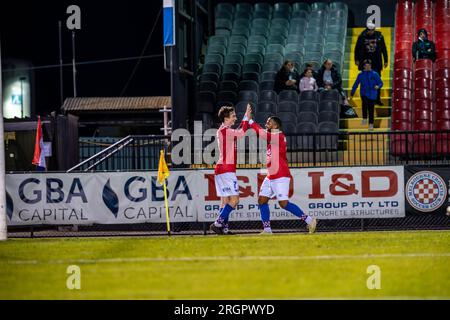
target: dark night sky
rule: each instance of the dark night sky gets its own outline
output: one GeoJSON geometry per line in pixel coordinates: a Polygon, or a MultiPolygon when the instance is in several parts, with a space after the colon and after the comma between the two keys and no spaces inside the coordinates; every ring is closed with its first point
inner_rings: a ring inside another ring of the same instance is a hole
{"type": "MultiPolygon", "coordinates": [[[[0,2],[0,29],[3,59],[16,58],[30,60],[34,66],[59,64],[58,33],[58,20],[63,21],[63,55],[64,63],[71,63],[72,56],[71,45],[71,33],[66,27],[66,8],[70,5],[75,4],[81,7],[81,29],[76,35],[77,62],[84,61],[139,56],[162,6],[162,0],[152,0],[142,1],[132,0],[116,2],[106,1],[24,1],[17,0],[0,2]]],[[[78,75],[77,84],[78,96],[119,96],[138,60],[131,61],[97,64],[77,67],[78,75]]],[[[170,95],[170,78],[163,68],[163,57],[142,60],[138,69],[124,96],[170,95]]],[[[35,91],[36,113],[45,114],[60,108],[59,87],[59,68],[35,70],[35,91]]],[[[162,14],[159,19],[149,45],[144,55],[162,54],[162,14]]],[[[72,96],[72,67],[64,67],[64,84],[66,97],[72,96]]]]}

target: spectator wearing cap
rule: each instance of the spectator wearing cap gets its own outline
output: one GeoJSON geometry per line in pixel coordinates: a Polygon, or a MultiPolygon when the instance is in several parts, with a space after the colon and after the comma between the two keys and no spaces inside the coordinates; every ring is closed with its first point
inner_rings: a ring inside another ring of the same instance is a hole
{"type": "MultiPolygon", "coordinates": [[[[363,66],[361,62],[367,60],[371,61],[372,70],[378,73],[381,78],[382,69],[388,67],[388,55],[386,46],[384,38],[381,32],[375,30],[375,24],[369,21],[366,28],[359,36],[356,45],[354,55],[355,60],[355,64],[359,66],[359,70],[363,70],[363,66]]],[[[379,105],[383,105],[381,101],[380,96],[381,91],[378,90],[375,104],[379,105]]]]}
{"type": "Polygon", "coordinates": [[[414,62],[419,59],[429,59],[433,61],[433,63],[436,59],[436,53],[435,46],[434,42],[428,40],[428,34],[426,30],[426,29],[421,28],[418,32],[418,40],[413,44],[412,51],[414,62]]]}

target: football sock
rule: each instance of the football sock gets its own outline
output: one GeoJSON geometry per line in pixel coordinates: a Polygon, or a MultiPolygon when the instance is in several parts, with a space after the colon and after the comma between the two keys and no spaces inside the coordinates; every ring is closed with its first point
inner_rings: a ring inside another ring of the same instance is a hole
{"type": "Polygon", "coordinates": [[[306,222],[309,226],[310,222],[311,224],[312,218],[304,214],[304,212],[296,205],[290,202],[286,205],[285,209],[306,222]]]}
{"type": "Polygon", "coordinates": [[[229,220],[229,216],[231,212],[232,211],[235,209],[228,204],[226,204],[215,223],[216,226],[219,227],[223,226],[224,222],[229,220]]]}
{"type": "Polygon", "coordinates": [[[271,229],[270,222],[270,211],[268,203],[260,205],[260,207],[261,219],[263,223],[264,230],[267,231],[271,229]]]}

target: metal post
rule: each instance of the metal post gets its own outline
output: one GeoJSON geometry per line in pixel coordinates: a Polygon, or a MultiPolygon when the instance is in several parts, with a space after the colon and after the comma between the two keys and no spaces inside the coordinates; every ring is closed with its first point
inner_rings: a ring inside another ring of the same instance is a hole
{"type": "Polygon", "coordinates": [[[2,80],[1,47],[1,36],[0,39],[0,241],[7,240],[7,221],[6,217],[7,213],[6,200],[5,172],[5,152],[4,137],[3,114],[3,103],[2,80]]]}
{"type": "Polygon", "coordinates": [[[23,80],[26,78],[22,77],[20,79],[21,95],[21,119],[25,118],[24,117],[24,97],[23,84],[23,80]]]}
{"type": "Polygon", "coordinates": [[[76,70],[75,53],[75,31],[72,31],[72,51],[73,57],[72,61],[73,71],[73,89],[74,97],[77,97],[76,79],[76,70]]]}
{"type": "Polygon", "coordinates": [[[63,66],[62,47],[62,24],[60,20],[58,24],[59,26],[59,46],[60,74],[60,101],[62,107],[64,100],[63,78],[63,66]]]}

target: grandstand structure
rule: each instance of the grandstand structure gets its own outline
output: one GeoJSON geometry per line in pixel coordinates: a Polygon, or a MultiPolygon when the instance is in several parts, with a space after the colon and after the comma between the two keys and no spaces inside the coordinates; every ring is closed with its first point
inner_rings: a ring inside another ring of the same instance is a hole
{"type": "Polygon", "coordinates": [[[448,1],[417,0],[416,2],[404,0],[398,2],[396,14],[396,35],[392,124],[392,131],[411,131],[423,132],[412,135],[412,139],[403,135],[397,135],[391,142],[391,152],[396,155],[404,156],[411,152],[420,155],[425,155],[435,154],[439,156],[447,156],[450,151],[450,135],[441,132],[450,129],[450,84],[449,80],[450,70],[450,9],[448,1]],[[417,31],[424,27],[428,32],[428,38],[436,43],[437,59],[434,64],[432,60],[418,60],[414,62],[411,53],[412,44],[417,38],[417,31]],[[428,131],[436,131],[436,133],[422,133],[428,131]]]}

